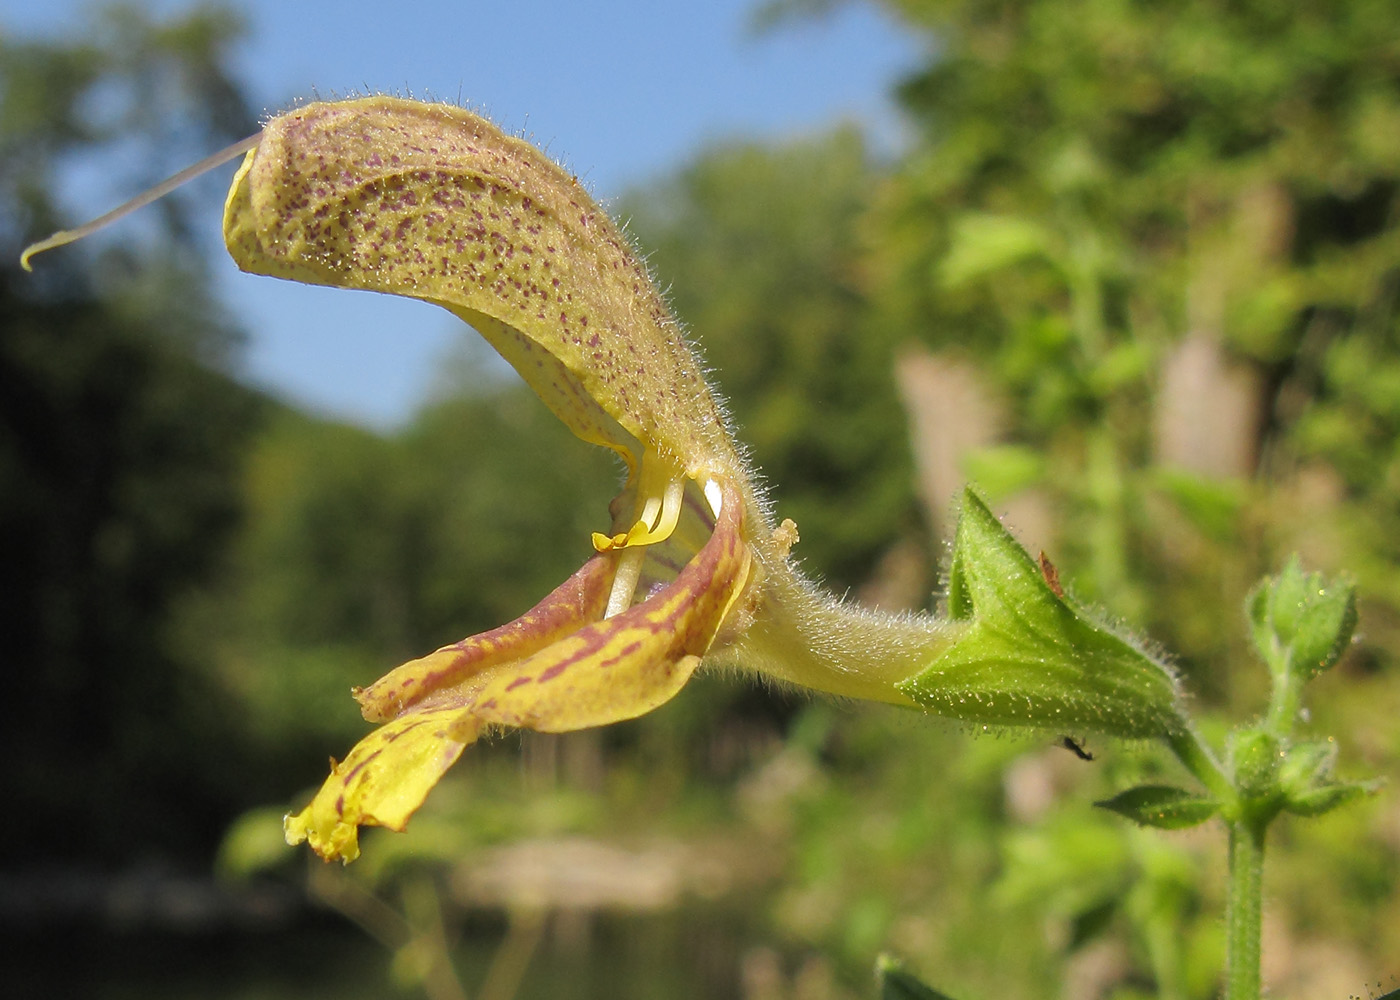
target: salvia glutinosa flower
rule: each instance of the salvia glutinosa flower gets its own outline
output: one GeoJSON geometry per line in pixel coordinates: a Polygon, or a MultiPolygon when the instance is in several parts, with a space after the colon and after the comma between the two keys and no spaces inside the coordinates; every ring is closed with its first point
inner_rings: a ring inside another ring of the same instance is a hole
{"type": "MultiPolygon", "coordinates": [[[[222,154],[247,153],[226,202],[223,228],[229,251],[241,269],[301,282],[384,292],[436,302],[477,329],[577,436],[621,455],[627,477],[581,568],[519,619],[408,662],[353,694],[375,728],[338,764],[308,806],[285,821],[289,842],[304,841],[325,859],[357,857],[357,827],[375,824],[401,830],[443,773],[482,732],[504,726],[563,733],[646,714],[675,695],[701,663],[732,664],[790,684],[844,697],[885,701],[980,721],[1154,735],[1175,725],[1176,688],[1167,670],[1133,665],[1137,650],[1101,629],[1083,626],[1115,647],[1120,663],[1101,677],[1066,655],[1062,635],[1069,610],[1015,545],[980,563],[967,549],[1000,545],[1000,527],[974,498],[966,512],[953,568],[950,620],[874,613],[825,596],[796,571],[788,554],[798,535],[791,521],[774,521],[699,362],[629,242],[572,177],[532,146],[458,107],[375,97],[305,106],[270,120],[260,133],[222,154]],[[1042,615],[1050,654],[976,618],[979,600],[988,606],[1015,603],[1017,620],[1042,615]],[[1135,723],[1112,722],[1122,708],[1136,710],[1135,723]],[[1041,676],[1059,655],[1062,676],[1041,676]]],[[[37,243],[24,257],[87,233],[99,223],[37,243]]],[[[213,157],[139,200],[142,204],[218,159],[213,157]]]]}

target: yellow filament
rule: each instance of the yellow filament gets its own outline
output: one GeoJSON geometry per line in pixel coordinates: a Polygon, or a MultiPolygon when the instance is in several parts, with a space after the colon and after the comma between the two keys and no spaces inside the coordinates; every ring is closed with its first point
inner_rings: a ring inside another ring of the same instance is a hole
{"type": "Polygon", "coordinates": [[[628,531],[611,535],[593,532],[591,541],[598,552],[624,549],[618,559],[605,617],[610,618],[631,606],[646,557],[646,546],[666,541],[676,529],[683,507],[686,479],[674,477],[669,465],[652,456],[644,456],[640,469],[637,493],[642,502],[641,514],[628,531]]]}
{"type": "Polygon", "coordinates": [[[685,484],[684,480],[672,480],[667,483],[662,497],[652,496],[648,498],[642,517],[628,533],[627,545],[645,545],[663,541],[674,531],[681,512],[685,484]]]}
{"type": "Polygon", "coordinates": [[[675,531],[683,506],[685,480],[666,477],[663,481],[666,469],[659,473],[655,471],[661,463],[643,461],[639,492],[645,499],[642,514],[627,532],[611,535],[595,532],[590,536],[595,549],[600,552],[635,546],[643,546],[665,541],[675,531]]]}
{"type": "Polygon", "coordinates": [[[604,619],[609,619],[626,610],[631,606],[646,553],[645,547],[634,547],[624,550],[619,558],[607,607],[604,614],[604,619]]]}

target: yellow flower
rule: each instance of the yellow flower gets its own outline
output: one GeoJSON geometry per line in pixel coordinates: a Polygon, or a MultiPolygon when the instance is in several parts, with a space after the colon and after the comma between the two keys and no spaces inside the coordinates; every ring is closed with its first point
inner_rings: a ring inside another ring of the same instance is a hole
{"type": "Polygon", "coordinates": [[[440,776],[486,727],[513,725],[557,733],[636,717],[671,699],[703,659],[742,665],[777,678],[841,695],[913,704],[894,687],[947,642],[944,628],[931,622],[886,618],[834,603],[800,579],[787,559],[796,526],[772,523],[696,358],[629,243],[574,179],[527,143],[456,107],[378,97],[308,106],[270,121],[236,178],[224,214],[226,242],[241,268],[299,281],[401,294],[441,304],[475,327],[580,438],[618,451],[630,471],[608,531],[592,536],[596,554],[572,577],[518,620],[405,664],[356,694],[367,719],[381,724],[333,772],[309,807],[286,821],[289,841],[307,840],[324,858],[354,858],[358,825],[375,824],[401,829],[440,776]]]}
{"type": "Polygon", "coordinates": [[[960,627],[925,618],[884,616],[833,601],[802,578],[787,559],[797,526],[773,521],[694,354],[630,244],[575,180],[531,145],[456,107],[376,97],[306,106],[271,120],[263,130],[102,219],[30,247],[22,258],[82,236],[197,172],[247,150],[226,202],[224,225],[227,248],[243,270],[309,283],[379,291],[436,302],[470,323],[579,437],[621,454],[629,471],[606,531],[592,535],[594,554],[573,576],[516,621],[404,664],[355,694],[374,729],[338,764],[308,807],[285,822],[289,842],[307,841],[324,859],[354,859],[362,824],[402,829],[443,773],[486,728],[508,726],[562,733],[645,714],[673,697],[701,663],[728,664],[834,695],[916,705],[896,684],[914,675],[950,644],[960,627]]]}
{"type": "Polygon", "coordinates": [[[538,605],[515,621],[403,665],[356,695],[368,720],[380,724],[338,764],[308,807],[285,822],[289,842],[307,841],[324,858],[354,859],[362,824],[401,829],[460,752],[487,728],[513,726],[559,733],[635,717],[671,699],[701,664],[729,665],[837,696],[885,701],[988,726],[1023,726],[1179,741],[1189,728],[1171,667],[1066,600],[1044,563],[1037,565],[974,493],[966,492],[948,577],[947,619],[877,614],[831,599],[804,579],[787,558],[798,532],[790,520],[775,525],[693,353],[629,244],[573,179],[533,147],[459,108],[385,98],[368,98],[299,108],[90,224],[28,246],[20,260],[80,238],[154,199],[194,175],[246,152],[225,206],[225,242],[240,268],[291,280],[410,296],[442,305],[477,329],[579,438],[617,451],[628,470],[607,531],[592,534],[595,556],[538,605]]]}

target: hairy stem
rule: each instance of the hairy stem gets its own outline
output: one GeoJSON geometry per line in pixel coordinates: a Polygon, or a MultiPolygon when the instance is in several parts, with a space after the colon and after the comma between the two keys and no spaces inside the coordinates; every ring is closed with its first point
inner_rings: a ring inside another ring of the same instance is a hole
{"type": "Polygon", "coordinates": [[[841,696],[918,707],[895,685],[911,676],[953,643],[966,625],[924,615],[889,615],[835,599],[825,594],[782,563],[769,563],[762,569],[765,574],[752,623],[731,647],[713,658],[719,663],[729,663],[799,685],[841,696]]]}
{"type": "Polygon", "coordinates": [[[1299,712],[1301,697],[1301,681],[1289,671],[1285,670],[1274,674],[1267,724],[1268,730],[1281,739],[1287,739],[1291,734],[1299,712]]]}
{"type": "Polygon", "coordinates": [[[1225,1000],[1258,1000],[1261,993],[1260,963],[1262,904],[1262,872],[1265,838],[1265,823],[1247,819],[1230,822],[1229,827],[1229,865],[1226,916],[1226,969],[1225,1000]]]}

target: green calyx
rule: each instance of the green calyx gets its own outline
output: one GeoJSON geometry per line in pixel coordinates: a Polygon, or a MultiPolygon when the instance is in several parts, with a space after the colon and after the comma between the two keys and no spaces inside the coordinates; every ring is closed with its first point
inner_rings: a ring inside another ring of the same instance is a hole
{"type": "Polygon", "coordinates": [[[899,689],[928,711],[985,725],[1024,726],[1134,738],[1165,737],[1184,729],[1177,682],[1170,669],[1132,643],[1071,605],[972,490],[965,493],[949,578],[947,604],[951,619],[967,623],[962,634],[918,673],[899,684],[899,689]]]}

